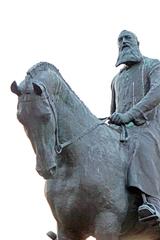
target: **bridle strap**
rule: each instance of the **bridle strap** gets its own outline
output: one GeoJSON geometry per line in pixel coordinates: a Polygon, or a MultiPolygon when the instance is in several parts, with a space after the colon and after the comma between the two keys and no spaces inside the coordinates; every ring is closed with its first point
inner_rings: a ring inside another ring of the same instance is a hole
{"type": "Polygon", "coordinates": [[[58,121],[56,109],[53,97],[51,101],[51,99],[50,96],[46,87],[43,83],[40,83],[40,85],[44,88],[45,92],[45,96],[48,101],[54,117],[55,123],[55,150],[57,153],[56,149],[59,149],[56,147],[60,145],[59,140],[58,131],[59,133],[58,128],[58,121]]]}
{"type": "Polygon", "coordinates": [[[89,128],[83,131],[82,134],[79,135],[74,137],[67,141],[63,143],[61,143],[59,142],[58,127],[58,123],[56,109],[55,104],[53,98],[52,101],[47,90],[46,86],[43,84],[41,85],[44,87],[46,96],[48,100],[50,106],[54,117],[55,119],[55,134],[56,138],[55,143],[55,150],[57,154],[60,154],[64,148],[74,143],[89,133],[95,129],[99,126],[105,124],[108,118],[99,119],[99,122],[95,124],[89,128]]]}

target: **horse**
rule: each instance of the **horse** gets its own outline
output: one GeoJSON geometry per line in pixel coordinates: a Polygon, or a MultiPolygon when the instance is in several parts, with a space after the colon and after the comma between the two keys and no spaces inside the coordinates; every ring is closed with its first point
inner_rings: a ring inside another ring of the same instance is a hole
{"type": "Polygon", "coordinates": [[[160,232],[157,226],[148,228],[148,224],[140,224],[138,221],[137,210],[141,200],[137,192],[128,191],[126,184],[126,180],[127,158],[125,152],[127,146],[125,141],[120,141],[120,128],[115,128],[110,125],[106,124],[104,120],[98,119],[85,105],[74,92],[64,79],[57,68],[52,64],[45,62],[40,62],[30,68],[27,73],[25,78],[19,85],[14,81],[11,85],[11,91],[18,96],[17,117],[20,122],[24,127],[26,133],[31,143],[36,156],[36,170],[45,180],[45,195],[57,224],[57,236],[53,233],[49,231],[48,236],[53,239],[64,240],[84,240],[91,236],[99,240],[134,240],[132,239],[155,240],[160,239],[160,232]]]}

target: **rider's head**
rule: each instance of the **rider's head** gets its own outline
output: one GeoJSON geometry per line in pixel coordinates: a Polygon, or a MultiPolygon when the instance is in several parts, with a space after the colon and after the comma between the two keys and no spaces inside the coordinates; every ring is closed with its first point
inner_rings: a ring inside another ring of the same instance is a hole
{"type": "Polygon", "coordinates": [[[116,66],[118,66],[121,64],[131,65],[135,63],[139,62],[142,60],[142,56],[139,49],[139,42],[136,35],[130,31],[124,30],[119,34],[118,40],[119,54],[117,61],[116,66]]]}

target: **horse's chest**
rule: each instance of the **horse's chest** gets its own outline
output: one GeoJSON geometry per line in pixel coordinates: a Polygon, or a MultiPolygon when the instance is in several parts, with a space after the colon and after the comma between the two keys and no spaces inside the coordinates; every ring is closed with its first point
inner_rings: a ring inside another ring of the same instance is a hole
{"type": "Polygon", "coordinates": [[[57,211],[61,212],[62,208],[64,213],[64,209],[69,210],[75,208],[76,204],[76,203],[78,200],[78,196],[79,182],[75,179],[63,180],[59,179],[61,180],[55,180],[57,181],[51,180],[47,181],[47,183],[45,189],[46,196],[48,201],[54,203],[54,207],[55,207],[57,211]]]}
{"type": "Polygon", "coordinates": [[[55,182],[49,180],[46,186],[46,196],[54,215],[56,219],[68,225],[73,224],[73,222],[76,223],[76,226],[84,223],[84,221],[88,221],[93,220],[94,216],[94,209],[90,209],[93,207],[91,203],[92,199],[89,199],[89,195],[80,183],[80,182],[78,179],[79,178],[75,178],[64,181],[60,180],[55,182]],[[83,220],[82,222],[81,224],[81,220],[83,220]]]}

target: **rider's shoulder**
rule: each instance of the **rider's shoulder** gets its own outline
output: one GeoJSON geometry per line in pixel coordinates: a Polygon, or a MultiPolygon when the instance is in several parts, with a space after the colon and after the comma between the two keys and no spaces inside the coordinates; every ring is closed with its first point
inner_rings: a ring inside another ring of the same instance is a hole
{"type": "Polygon", "coordinates": [[[160,60],[158,59],[157,59],[146,57],[144,55],[143,60],[143,61],[145,65],[150,71],[154,69],[152,68],[159,67],[160,67],[160,60]]]}

